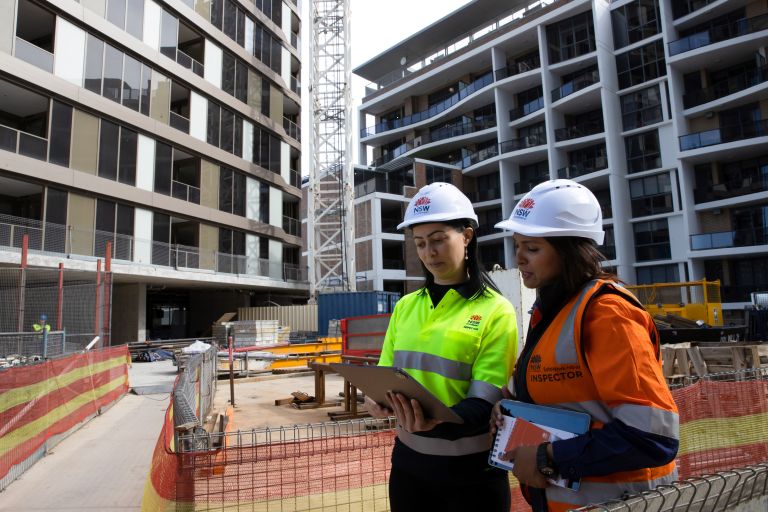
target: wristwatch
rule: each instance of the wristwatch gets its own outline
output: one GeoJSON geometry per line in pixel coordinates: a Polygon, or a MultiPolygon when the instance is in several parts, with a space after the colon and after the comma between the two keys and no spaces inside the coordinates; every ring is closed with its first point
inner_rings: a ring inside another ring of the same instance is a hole
{"type": "Polygon", "coordinates": [[[557,472],[555,465],[548,455],[547,448],[552,443],[546,442],[539,445],[537,449],[536,456],[537,470],[543,475],[548,478],[553,477],[557,472]]]}

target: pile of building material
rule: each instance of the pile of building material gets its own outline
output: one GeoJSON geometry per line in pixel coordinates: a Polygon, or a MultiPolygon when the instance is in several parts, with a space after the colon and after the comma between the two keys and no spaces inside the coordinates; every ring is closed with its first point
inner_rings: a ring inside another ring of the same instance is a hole
{"type": "Polygon", "coordinates": [[[768,344],[758,344],[751,342],[685,342],[683,343],[662,345],[663,372],[668,381],[673,382],[681,378],[706,375],[711,373],[730,372],[768,366],[768,344]]]}
{"type": "Polygon", "coordinates": [[[672,313],[654,314],[653,318],[660,335],[661,343],[672,343],[676,344],[688,342],[729,342],[742,341],[746,339],[746,326],[728,326],[710,325],[700,320],[687,319],[672,313]]]}
{"type": "MultiPolygon", "coordinates": [[[[327,363],[341,361],[341,355],[342,343],[340,338],[320,338],[314,342],[277,344],[270,347],[238,347],[233,350],[233,372],[238,376],[247,376],[256,373],[291,370],[308,370],[308,364],[313,361],[327,363]]],[[[225,349],[218,351],[218,370],[220,375],[229,373],[229,352],[225,349]]]]}
{"type": "Polygon", "coordinates": [[[34,363],[42,360],[42,356],[38,355],[34,355],[26,356],[18,354],[9,354],[4,357],[0,357],[0,369],[8,368],[16,366],[20,366],[34,363]]]}

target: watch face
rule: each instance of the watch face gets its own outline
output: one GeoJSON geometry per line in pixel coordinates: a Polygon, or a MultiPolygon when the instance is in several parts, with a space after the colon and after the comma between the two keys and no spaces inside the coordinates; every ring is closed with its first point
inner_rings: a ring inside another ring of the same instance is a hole
{"type": "Polygon", "coordinates": [[[539,469],[540,473],[547,477],[550,477],[554,475],[554,471],[552,468],[548,467],[543,467],[539,469]]]}

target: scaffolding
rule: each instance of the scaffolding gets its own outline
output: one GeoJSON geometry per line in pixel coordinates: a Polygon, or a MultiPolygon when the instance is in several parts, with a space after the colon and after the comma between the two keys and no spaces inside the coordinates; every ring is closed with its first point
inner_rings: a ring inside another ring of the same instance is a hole
{"type": "Polygon", "coordinates": [[[308,197],[308,252],[310,295],[314,300],[319,290],[355,291],[353,197],[353,177],[351,161],[346,155],[352,146],[351,136],[352,132],[348,124],[351,119],[351,68],[350,63],[349,0],[314,0],[312,4],[311,73],[310,87],[312,118],[311,157],[308,197]]]}

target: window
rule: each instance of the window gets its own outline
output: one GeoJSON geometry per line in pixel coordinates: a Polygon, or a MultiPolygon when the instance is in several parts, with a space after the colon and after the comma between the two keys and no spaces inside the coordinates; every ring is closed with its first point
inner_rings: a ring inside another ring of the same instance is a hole
{"type": "Polygon", "coordinates": [[[528,192],[536,185],[549,179],[549,164],[547,160],[543,160],[532,164],[521,165],[519,170],[520,180],[519,182],[515,184],[515,194],[523,194],[528,192]]]}
{"type": "Polygon", "coordinates": [[[106,246],[108,242],[112,242],[112,256],[117,259],[132,260],[131,238],[133,235],[134,211],[133,207],[102,199],[97,199],[96,208],[96,231],[94,241],[94,255],[106,255],[106,246]]]}
{"type": "Polygon", "coordinates": [[[616,56],[617,70],[620,90],[629,87],[666,75],[666,68],[663,43],[660,39],[654,42],[642,47],[634,49],[616,56]]]}
{"type": "Polygon", "coordinates": [[[452,183],[452,170],[432,165],[425,165],[426,177],[426,184],[430,184],[436,182],[441,182],[452,183]]]}
{"type": "Polygon", "coordinates": [[[629,181],[632,213],[633,217],[639,217],[669,212],[673,211],[673,206],[672,189],[669,174],[666,173],[652,176],[650,176],[629,181]]]}
{"type": "Polygon", "coordinates": [[[160,50],[162,54],[174,61],[176,61],[176,53],[178,40],[179,20],[168,12],[163,10],[161,18],[160,37],[160,50]]]}
{"type": "Polygon", "coordinates": [[[120,134],[120,149],[118,179],[119,182],[131,185],[135,185],[136,177],[137,151],[137,145],[138,137],[137,133],[124,127],[121,127],[120,134]]]}
{"type": "Polygon", "coordinates": [[[657,123],[663,121],[661,102],[661,98],[658,84],[654,86],[621,96],[620,100],[622,112],[623,130],[630,130],[648,125],[657,123]]]}
{"type": "Polygon", "coordinates": [[[667,219],[657,220],[637,223],[633,225],[635,247],[636,259],[639,261],[644,261],[664,259],[669,259],[671,255],[669,232],[667,219]]]}
{"type": "Polygon", "coordinates": [[[106,49],[104,63],[104,74],[102,94],[105,97],[119,103],[121,102],[122,90],[123,82],[122,78],[123,70],[123,53],[110,45],[106,44],[106,49]]]}
{"type": "MultiPolygon", "coordinates": [[[[259,217],[262,222],[266,223],[270,223],[270,188],[268,184],[264,183],[259,183],[259,217]]],[[[261,245],[263,252],[266,251],[265,245],[261,245]]],[[[265,238],[261,238],[263,244],[267,242],[265,238]]],[[[266,255],[263,257],[266,259],[266,255]]]]}
{"type": "Polygon", "coordinates": [[[123,82],[122,101],[123,105],[136,111],[140,110],[142,71],[142,64],[137,60],[125,54],[123,77],[123,82]]]}
{"type": "Polygon", "coordinates": [[[612,226],[606,226],[602,229],[604,229],[605,235],[603,245],[598,247],[601,253],[602,253],[606,260],[612,260],[616,259],[616,250],[615,243],[614,230],[612,226]]]}
{"type": "Polygon", "coordinates": [[[617,8],[611,11],[614,42],[614,47],[618,49],[660,33],[661,29],[658,0],[637,0],[634,2],[617,8]]]}
{"type": "Polygon", "coordinates": [[[220,130],[220,118],[221,110],[220,106],[211,101],[208,101],[207,130],[207,142],[219,148],[220,130]]]}
{"type": "Polygon", "coordinates": [[[108,0],[106,14],[106,19],[113,24],[137,38],[142,39],[143,32],[144,4],[144,0],[108,0]]]}
{"type": "Polygon", "coordinates": [[[254,163],[264,168],[276,173],[280,173],[280,150],[281,142],[279,138],[266,131],[258,128],[254,128],[254,146],[253,153],[254,163]]]}
{"type": "Polygon", "coordinates": [[[67,219],[68,197],[67,191],[48,187],[46,189],[46,199],[45,218],[46,224],[44,244],[44,251],[63,253],[67,251],[65,249],[67,229],[67,219]]]}
{"type": "Polygon", "coordinates": [[[53,100],[52,104],[49,152],[49,162],[68,167],[70,158],[71,131],[73,111],[72,107],[63,103],[53,100]]]}
{"type": "Polygon", "coordinates": [[[171,227],[170,216],[153,211],[152,248],[152,263],[162,265],[168,266],[170,261],[170,237],[171,227]]]}
{"type": "Polygon", "coordinates": [[[102,78],[103,62],[104,44],[101,40],[88,33],[86,45],[85,76],[84,87],[89,90],[98,94],[102,93],[102,78]]]}
{"type": "Polygon", "coordinates": [[[669,264],[667,265],[659,265],[644,267],[640,267],[636,269],[637,284],[640,285],[660,283],[680,282],[678,265],[674,264],[669,264]]]}
{"type": "Polygon", "coordinates": [[[172,147],[158,141],[156,145],[154,184],[154,192],[166,195],[171,195],[172,159],[172,147]]]}
{"type": "Polygon", "coordinates": [[[119,138],[120,126],[102,119],[100,132],[99,143],[98,176],[115,181],[117,178],[117,173],[119,146],[119,138]]]}
{"type": "Polygon", "coordinates": [[[593,20],[591,10],[571,18],[547,27],[547,38],[550,63],[556,63],[595,51],[595,38],[593,20]]]}
{"type": "Polygon", "coordinates": [[[657,129],[652,131],[630,136],[625,138],[625,145],[627,160],[627,168],[629,173],[635,173],[652,169],[660,168],[662,164],[661,161],[659,141],[657,129]]]}
{"type": "Polygon", "coordinates": [[[231,169],[221,166],[220,171],[219,196],[219,210],[228,213],[240,216],[245,216],[246,190],[246,179],[245,175],[231,169]]]}

